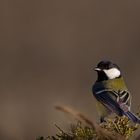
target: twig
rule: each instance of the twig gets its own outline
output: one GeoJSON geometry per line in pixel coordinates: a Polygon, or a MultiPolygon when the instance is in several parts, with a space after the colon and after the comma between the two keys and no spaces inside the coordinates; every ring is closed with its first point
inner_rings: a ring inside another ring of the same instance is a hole
{"type": "Polygon", "coordinates": [[[102,139],[106,140],[104,139],[117,140],[124,140],[126,139],[122,136],[116,133],[114,133],[114,135],[110,132],[105,130],[99,126],[96,122],[89,120],[86,116],[79,112],[73,109],[72,109],[69,107],[57,105],[56,104],[55,108],[60,111],[64,112],[71,115],[77,119],[83,121],[88,125],[92,127],[97,133],[98,136],[100,136],[99,138],[100,140],[102,139]]]}

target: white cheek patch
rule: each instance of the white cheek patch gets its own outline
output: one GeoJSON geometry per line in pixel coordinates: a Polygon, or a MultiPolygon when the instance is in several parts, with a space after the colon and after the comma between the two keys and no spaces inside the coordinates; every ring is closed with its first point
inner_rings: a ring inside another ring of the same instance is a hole
{"type": "Polygon", "coordinates": [[[114,79],[120,76],[121,73],[120,70],[119,70],[116,68],[110,68],[112,69],[104,70],[103,70],[109,79],[114,79]]]}

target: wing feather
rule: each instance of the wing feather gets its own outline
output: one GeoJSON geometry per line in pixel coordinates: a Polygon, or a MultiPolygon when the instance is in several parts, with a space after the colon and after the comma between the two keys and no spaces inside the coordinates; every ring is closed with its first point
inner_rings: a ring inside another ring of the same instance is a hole
{"type": "Polygon", "coordinates": [[[96,94],[97,101],[98,99],[101,103],[102,101],[102,105],[103,103],[107,108],[121,116],[123,115],[123,111],[120,106],[117,102],[117,101],[113,99],[110,95],[111,94],[115,94],[113,92],[109,91],[103,91],[102,93],[98,94],[96,94]]]}

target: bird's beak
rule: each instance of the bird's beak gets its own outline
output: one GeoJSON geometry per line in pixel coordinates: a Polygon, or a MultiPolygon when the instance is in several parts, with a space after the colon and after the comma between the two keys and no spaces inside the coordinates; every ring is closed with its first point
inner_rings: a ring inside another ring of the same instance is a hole
{"type": "Polygon", "coordinates": [[[101,69],[96,67],[96,68],[93,69],[96,71],[101,71],[101,69]]]}

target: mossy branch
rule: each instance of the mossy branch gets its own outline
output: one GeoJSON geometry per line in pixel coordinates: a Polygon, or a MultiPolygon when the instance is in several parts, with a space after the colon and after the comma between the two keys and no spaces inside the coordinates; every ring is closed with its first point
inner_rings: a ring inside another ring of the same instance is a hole
{"type": "MultiPolygon", "coordinates": [[[[113,118],[107,119],[105,123],[99,124],[92,120],[92,122],[90,119],[80,112],[73,109],[69,107],[57,105],[55,108],[60,111],[68,114],[73,116],[78,122],[76,125],[71,125],[70,128],[71,128],[69,133],[67,133],[59,127],[60,126],[55,125],[57,128],[59,132],[54,136],[43,138],[45,137],[40,137],[36,140],[127,140],[131,138],[136,130],[138,129],[138,124],[135,124],[128,120],[128,118],[124,117],[125,116],[121,117],[117,116],[113,118]]],[[[135,139],[138,140],[140,137],[140,136],[139,136],[135,139]]],[[[137,113],[138,115],[140,114],[138,113],[137,113]]]]}

